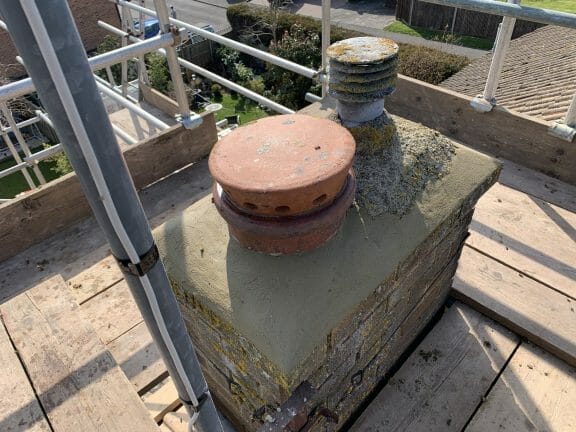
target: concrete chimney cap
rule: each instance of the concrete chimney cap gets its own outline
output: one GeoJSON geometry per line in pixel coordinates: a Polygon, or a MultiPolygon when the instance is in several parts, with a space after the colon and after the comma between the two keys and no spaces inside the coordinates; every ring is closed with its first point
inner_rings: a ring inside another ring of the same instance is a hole
{"type": "Polygon", "coordinates": [[[368,64],[381,63],[396,57],[399,49],[398,45],[391,39],[372,37],[359,37],[342,40],[333,44],[327,49],[327,54],[330,60],[341,63],[358,64],[368,64]]]}

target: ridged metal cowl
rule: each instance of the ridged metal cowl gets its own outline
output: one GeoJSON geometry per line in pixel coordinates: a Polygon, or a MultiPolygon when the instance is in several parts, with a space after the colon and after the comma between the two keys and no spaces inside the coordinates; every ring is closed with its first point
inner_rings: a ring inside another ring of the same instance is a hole
{"type": "Polygon", "coordinates": [[[360,37],[340,41],[330,46],[326,52],[329,58],[328,93],[337,100],[337,110],[344,125],[348,127],[353,127],[376,118],[382,114],[384,109],[384,98],[395,90],[397,75],[398,53],[398,45],[390,39],[371,37],[360,37]]]}

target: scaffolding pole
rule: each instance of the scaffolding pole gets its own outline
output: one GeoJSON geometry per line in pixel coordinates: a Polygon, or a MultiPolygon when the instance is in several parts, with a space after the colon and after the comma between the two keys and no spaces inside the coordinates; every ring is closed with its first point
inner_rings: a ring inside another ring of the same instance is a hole
{"type": "MultiPolygon", "coordinates": [[[[267,107],[276,112],[284,114],[292,114],[296,111],[275,102],[259,94],[237,84],[203,68],[183,59],[179,57],[178,60],[179,64],[183,67],[222,85],[266,107],[267,107]]],[[[101,21],[98,21],[98,25],[110,32],[119,36],[124,36],[125,32],[111,25],[101,21]]],[[[156,51],[165,57],[166,54],[163,48],[156,51]]],[[[129,36],[129,41],[138,42],[137,38],[133,36],[129,36]]]]}
{"type": "MultiPolygon", "coordinates": [[[[88,60],[90,68],[94,71],[106,68],[107,67],[119,63],[124,59],[129,59],[148,52],[171,45],[174,41],[172,34],[163,34],[119,49],[95,56],[88,60]]],[[[6,84],[0,88],[0,102],[26,95],[34,92],[35,88],[31,78],[28,78],[6,84]]]]}
{"type": "Polygon", "coordinates": [[[327,51],[330,44],[331,15],[331,0],[322,0],[322,32],[321,47],[322,53],[321,74],[320,78],[322,87],[322,91],[321,96],[323,100],[327,95],[328,82],[327,78],[328,60],[327,51]]]}
{"type": "MultiPolygon", "coordinates": [[[[178,61],[178,56],[174,44],[165,47],[166,57],[170,73],[175,95],[179,108],[181,119],[183,126],[189,129],[199,126],[203,121],[202,117],[190,111],[189,106],[188,98],[181,71],[178,61]]],[[[179,35],[179,30],[171,26],[169,18],[168,9],[164,0],[154,0],[156,11],[162,34],[168,33],[179,35]]]]}
{"type": "MultiPolygon", "coordinates": [[[[128,61],[124,59],[121,63],[121,92],[124,97],[127,97],[128,85],[128,61]]],[[[121,8],[121,15],[122,29],[125,31],[129,31],[132,27],[131,23],[132,19],[132,15],[130,9],[123,6],[121,8]]],[[[121,46],[125,48],[128,44],[127,38],[121,38],[121,46]]]]}
{"type": "Polygon", "coordinates": [[[13,40],[35,82],[39,96],[47,109],[96,218],[106,237],[149,329],[161,353],[179,394],[198,430],[204,432],[222,432],[223,429],[167,276],[157,251],[147,220],[119,147],[115,141],[112,129],[67,3],[60,0],[0,0],[0,14],[5,18],[13,40]]]}
{"type": "MultiPolygon", "coordinates": [[[[14,120],[11,112],[5,102],[0,102],[0,110],[12,130],[21,149],[24,153],[26,157],[30,157],[32,153],[28,145],[22,135],[14,120]]],[[[33,164],[32,169],[37,178],[41,185],[45,184],[46,181],[40,169],[37,164],[33,164]]]]}
{"type": "MultiPolygon", "coordinates": [[[[261,50],[252,47],[198,27],[174,18],[169,18],[170,22],[180,28],[182,27],[199,35],[209,40],[214,41],[223,45],[245,53],[270,63],[291,71],[308,78],[315,79],[318,77],[318,71],[301,65],[297,63],[282,58],[261,50]]],[[[142,7],[130,2],[122,0],[114,0],[118,5],[127,7],[134,10],[141,12],[146,15],[152,17],[158,17],[157,13],[153,10],[142,7]]]]}
{"type": "Polygon", "coordinates": [[[546,9],[522,6],[516,3],[504,3],[499,1],[489,0],[420,0],[423,2],[452,7],[495,15],[506,16],[529,21],[545,24],[561,26],[576,29],[576,14],[546,9]]]}
{"type": "MultiPolygon", "coordinates": [[[[111,124],[116,136],[120,138],[130,145],[137,143],[138,141],[121,128],[114,124],[111,124]]],[[[159,125],[164,125],[166,130],[169,126],[145,111],[140,109],[137,105],[133,104],[128,100],[129,96],[126,96],[126,100],[118,101],[121,105],[129,109],[131,115],[132,111],[135,107],[157,121],[159,125]]],[[[97,82],[99,86],[102,86],[113,91],[116,91],[114,89],[109,87],[108,83],[94,74],[94,78],[97,82]]],[[[27,155],[24,160],[37,162],[41,160],[38,156],[34,157],[27,155]]],[[[52,127],[53,127],[47,115],[42,113],[42,119],[52,127]]],[[[24,61],[20,56],[16,56],[17,61],[25,67],[24,61]]],[[[55,148],[61,145],[59,144],[50,148],[51,153],[58,153],[55,148]]],[[[133,119],[135,128],[139,127],[134,119],[133,119]]],[[[37,154],[46,154],[43,150],[37,154]]],[[[148,123],[153,127],[154,127],[150,122],[148,123]]]]}
{"type": "MultiPolygon", "coordinates": [[[[516,22],[516,18],[504,16],[502,21],[498,29],[491,63],[484,89],[483,94],[476,97],[471,101],[471,106],[478,112],[490,112],[496,104],[496,92],[504,63],[516,22]]],[[[511,4],[518,4],[521,0],[507,0],[511,4]]]]}

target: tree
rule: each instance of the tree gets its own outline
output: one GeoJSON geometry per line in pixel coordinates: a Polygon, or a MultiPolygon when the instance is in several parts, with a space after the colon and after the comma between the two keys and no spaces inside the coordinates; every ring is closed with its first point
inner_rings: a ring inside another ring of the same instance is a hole
{"type": "MultiPolygon", "coordinates": [[[[120,38],[106,34],[101,44],[96,49],[97,54],[102,54],[121,47],[120,38]]],[[[136,62],[128,60],[128,81],[136,79],[138,75],[138,67],[136,62]]],[[[110,67],[116,85],[121,84],[121,64],[115,64],[110,67]]],[[[105,70],[99,70],[95,74],[103,79],[108,80],[108,76],[105,70]]]]}
{"type": "Polygon", "coordinates": [[[270,20],[269,25],[272,37],[272,43],[277,45],[278,41],[277,36],[278,28],[278,24],[280,16],[288,6],[292,4],[292,0],[268,0],[270,13],[270,20]]]}
{"type": "MultiPolygon", "coordinates": [[[[270,45],[270,52],[278,56],[308,67],[316,69],[321,65],[320,39],[318,34],[306,31],[303,26],[296,24],[291,27],[290,31],[285,33],[278,43],[270,45]]],[[[277,66],[269,65],[264,78],[267,96],[272,97],[275,101],[293,109],[301,108],[305,105],[304,97],[314,84],[311,80],[277,66]]]]}
{"type": "Polygon", "coordinates": [[[250,25],[246,26],[239,31],[238,35],[240,40],[248,45],[257,46],[264,48],[268,46],[270,41],[274,44],[278,44],[278,31],[281,17],[289,8],[293,4],[293,0],[268,0],[268,13],[263,13],[258,15],[258,19],[250,25]]]}
{"type": "Polygon", "coordinates": [[[232,80],[235,80],[235,65],[240,62],[240,53],[236,50],[229,48],[225,46],[221,46],[216,49],[216,63],[220,65],[222,70],[221,71],[222,74],[232,80]]]}
{"type": "Polygon", "coordinates": [[[170,78],[170,73],[166,59],[161,55],[155,52],[147,54],[146,61],[148,68],[148,73],[150,81],[150,85],[157,90],[164,93],[171,91],[172,84],[170,78]]]}

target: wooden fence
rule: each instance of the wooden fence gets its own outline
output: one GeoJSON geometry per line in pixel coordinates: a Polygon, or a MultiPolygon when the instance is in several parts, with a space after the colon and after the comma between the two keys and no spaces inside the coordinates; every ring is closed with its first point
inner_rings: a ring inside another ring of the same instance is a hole
{"type": "MultiPolygon", "coordinates": [[[[398,0],[396,11],[396,18],[410,25],[425,28],[442,31],[447,31],[459,35],[473,36],[490,39],[495,39],[498,27],[502,20],[502,16],[492,15],[474,11],[470,11],[447,6],[425,3],[418,0],[398,0]]],[[[543,26],[542,24],[519,20],[517,20],[512,38],[516,38],[543,26]]]]}
{"type": "MultiPolygon", "coordinates": [[[[204,67],[213,62],[216,48],[220,45],[204,38],[196,34],[191,37],[187,42],[179,46],[177,49],[179,57],[180,57],[198,66],[204,67]]],[[[216,29],[215,32],[225,37],[229,37],[232,30],[232,28],[228,26],[224,28],[216,29]]]]}

